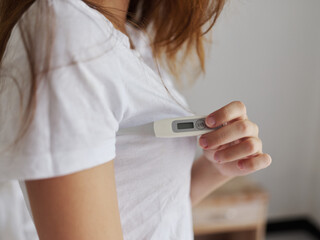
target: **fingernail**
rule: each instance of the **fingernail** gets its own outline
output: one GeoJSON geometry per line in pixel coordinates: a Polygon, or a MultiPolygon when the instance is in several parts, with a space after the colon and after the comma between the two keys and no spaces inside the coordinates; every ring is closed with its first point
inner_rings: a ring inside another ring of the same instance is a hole
{"type": "Polygon", "coordinates": [[[238,162],[238,166],[242,171],[244,169],[244,165],[242,160],[239,160],[238,162]]]}
{"type": "Polygon", "coordinates": [[[209,127],[210,127],[214,126],[215,122],[215,121],[214,117],[208,117],[207,122],[209,127]]]}
{"type": "Polygon", "coordinates": [[[221,162],[221,160],[219,154],[215,153],[214,156],[214,160],[219,163],[221,162]]]}
{"type": "Polygon", "coordinates": [[[208,146],[207,141],[205,138],[200,138],[200,145],[203,147],[207,147],[208,146]]]}

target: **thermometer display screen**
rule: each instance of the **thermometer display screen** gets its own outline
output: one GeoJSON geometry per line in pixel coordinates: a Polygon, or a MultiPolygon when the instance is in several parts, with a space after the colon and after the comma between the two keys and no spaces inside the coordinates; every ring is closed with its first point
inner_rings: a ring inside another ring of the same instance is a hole
{"type": "Polygon", "coordinates": [[[187,122],[183,123],[178,123],[177,125],[177,129],[190,129],[194,128],[194,126],[193,122],[187,122]]]}

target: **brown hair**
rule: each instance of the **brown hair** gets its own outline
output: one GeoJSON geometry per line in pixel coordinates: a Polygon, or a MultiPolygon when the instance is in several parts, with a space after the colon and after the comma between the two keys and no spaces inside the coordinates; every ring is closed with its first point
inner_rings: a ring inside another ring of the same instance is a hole
{"type": "MultiPolygon", "coordinates": [[[[204,35],[212,28],[224,6],[226,0],[135,0],[131,0],[127,14],[127,21],[140,29],[150,33],[152,51],[155,58],[161,60],[161,64],[167,66],[176,78],[178,82],[185,61],[193,55],[197,56],[197,61],[200,71],[205,72],[204,35]]],[[[0,67],[7,43],[13,28],[23,14],[36,0],[0,0],[0,67]]],[[[22,124],[18,136],[14,142],[15,144],[25,133],[32,120],[36,105],[36,97],[37,83],[33,64],[36,61],[29,55],[31,74],[30,90],[28,96],[25,110],[21,119],[22,124]]],[[[89,6],[99,11],[111,19],[115,19],[106,9],[88,0],[82,0],[89,6]]],[[[0,79],[0,94],[2,86],[4,80],[0,79]]],[[[26,32],[29,28],[20,30],[26,32]]],[[[25,36],[31,35],[26,33],[25,36]]],[[[21,107],[24,104],[20,103],[21,107]]]]}
{"type": "Polygon", "coordinates": [[[204,37],[205,34],[212,28],[224,6],[225,0],[153,0],[131,0],[129,11],[136,13],[140,3],[141,5],[141,14],[135,19],[133,19],[136,23],[145,28],[151,23],[153,24],[154,34],[152,40],[152,46],[154,54],[158,59],[162,53],[165,55],[168,67],[178,81],[184,61],[187,60],[193,50],[195,50],[199,61],[201,70],[205,71],[204,37]],[[184,51],[179,62],[177,58],[179,50],[184,51]],[[204,28],[206,24],[208,28],[204,28]]]}

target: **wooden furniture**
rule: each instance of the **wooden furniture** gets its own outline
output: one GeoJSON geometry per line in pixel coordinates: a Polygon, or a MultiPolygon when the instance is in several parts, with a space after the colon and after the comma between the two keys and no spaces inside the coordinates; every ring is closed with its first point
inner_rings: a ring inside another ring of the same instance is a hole
{"type": "Polygon", "coordinates": [[[265,233],[266,217],[268,202],[268,194],[262,187],[256,184],[245,177],[238,177],[227,183],[212,193],[196,206],[193,209],[193,223],[195,236],[195,240],[207,240],[211,239],[224,240],[224,239],[231,240],[254,240],[261,240],[265,239],[265,233]]]}

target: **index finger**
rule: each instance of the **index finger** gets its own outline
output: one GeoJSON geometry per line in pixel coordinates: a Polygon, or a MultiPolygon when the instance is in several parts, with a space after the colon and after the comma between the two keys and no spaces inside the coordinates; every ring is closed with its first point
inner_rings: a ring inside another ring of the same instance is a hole
{"type": "Polygon", "coordinates": [[[239,101],[234,101],[208,115],[205,120],[208,127],[213,127],[225,124],[228,122],[232,122],[234,120],[238,120],[245,119],[247,118],[246,109],[246,108],[243,102],[239,101]]]}

